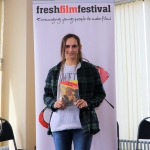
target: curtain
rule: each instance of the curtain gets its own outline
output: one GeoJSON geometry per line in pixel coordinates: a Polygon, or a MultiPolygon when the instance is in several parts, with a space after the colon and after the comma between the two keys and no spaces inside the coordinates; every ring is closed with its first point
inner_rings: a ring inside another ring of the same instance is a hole
{"type": "Polygon", "coordinates": [[[117,101],[116,99],[117,105],[117,120],[119,124],[120,139],[136,140],[138,125],[141,120],[146,117],[150,115],[150,44],[149,46],[150,40],[150,0],[146,0],[144,1],[138,1],[124,4],[115,6],[115,33],[116,67],[116,95],[117,101]]]}
{"type": "Polygon", "coordinates": [[[115,0],[115,5],[118,5],[127,3],[137,1],[135,0],[115,0]]]}

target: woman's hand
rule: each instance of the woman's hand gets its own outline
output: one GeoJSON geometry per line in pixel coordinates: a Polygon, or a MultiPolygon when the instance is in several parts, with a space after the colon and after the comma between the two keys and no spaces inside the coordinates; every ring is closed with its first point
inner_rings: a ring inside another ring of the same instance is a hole
{"type": "Polygon", "coordinates": [[[75,104],[78,108],[83,109],[81,108],[86,108],[88,106],[86,101],[83,99],[79,99],[75,104]]]}
{"type": "Polygon", "coordinates": [[[66,109],[66,105],[64,101],[62,100],[57,100],[54,105],[54,108],[62,109],[62,110],[66,109]]]}

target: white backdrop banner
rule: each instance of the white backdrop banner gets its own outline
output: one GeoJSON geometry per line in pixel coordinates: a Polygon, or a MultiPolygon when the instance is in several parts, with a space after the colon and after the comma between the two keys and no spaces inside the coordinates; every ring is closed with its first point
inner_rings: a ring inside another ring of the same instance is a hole
{"type": "MultiPolygon", "coordinates": [[[[92,142],[92,146],[91,150],[117,150],[117,131],[116,112],[116,108],[115,81],[115,63],[114,40],[114,3],[95,3],[85,2],[87,3],[79,2],[67,2],[33,1],[33,11],[34,33],[34,49],[35,69],[36,113],[36,146],[37,150],[55,150],[52,136],[47,134],[47,129],[40,125],[38,118],[41,111],[45,106],[43,100],[45,82],[49,69],[55,65],[60,61],[60,47],[61,41],[64,35],[71,33],[78,35],[81,39],[83,56],[90,61],[90,62],[103,68],[104,73],[108,72],[109,76],[107,80],[103,83],[106,94],[106,98],[114,107],[114,109],[104,100],[100,106],[101,107],[96,108],[100,125],[100,132],[95,135],[92,142]]],[[[48,122],[49,120],[50,110],[46,110],[44,118],[48,122]]]]}

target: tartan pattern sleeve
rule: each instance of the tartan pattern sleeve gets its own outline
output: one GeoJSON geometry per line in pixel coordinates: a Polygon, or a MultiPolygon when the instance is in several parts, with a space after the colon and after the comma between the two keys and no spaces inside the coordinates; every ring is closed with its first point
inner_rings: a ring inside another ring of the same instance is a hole
{"type": "Polygon", "coordinates": [[[77,76],[78,74],[79,88],[79,92],[80,98],[86,100],[90,109],[92,110],[93,108],[98,107],[103,100],[105,98],[106,94],[103,87],[98,71],[94,65],[84,62],[84,68],[82,64],[82,68],[78,69],[77,76]]]}
{"type": "Polygon", "coordinates": [[[91,134],[95,134],[100,131],[99,127],[99,123],[97,115],[95,111],[95,108],[98,107],[103,100],[105,98],[106,94],[103,87],[98,71],[95,66],[89,63],[85,62],[83,62],[81,67],[82,68],[78,69],[77,76],[78,74],[79,92],[80,98],[85,100],[87,102],[88,106],[88,108],[84,108],[80,110],[80,118],[81,122],[84,132],[90,133],[91,134]]]}
{"type": "Polygon", "coordinates": [[[56,82],[57,84],[57,81],[54,77],[53,69],[51,69],[48,74],[46,79],[46,83],[44,89],[44,94],[43,98],[45,105],[53,111],[54,111],[58,110],[53,107],[53,106],[56,100],[56,95],[55,97],[56,90],[55,90],[57,87],[56,82]]]}
{"type": "Polygon", "coordinates": [[[87,99],[87,103],[90,105],[88,106],[92,108],[90,109],[98,107],[103,100],[105,98],[106,94],[103,87],[100,77],[100,76],[97,69],[95,68],[93,72],[94,74],[94,93],[92,98],[91,99],[87,99]]]}

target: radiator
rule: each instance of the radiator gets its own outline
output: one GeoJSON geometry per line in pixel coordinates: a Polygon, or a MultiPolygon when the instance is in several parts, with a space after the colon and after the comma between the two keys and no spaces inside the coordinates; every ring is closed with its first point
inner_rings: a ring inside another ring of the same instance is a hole
{"type": "Polygon", "coordinates": [[[0,150],[9,150],[9,147],[7,146],[2,146],[1,148],[0,146],[0,150]]]}
{"type": "MultiPolygon", "coordinates": [[[[136,150],[136,141],[128,140],[119,140],[119,150],[136,150]]],[[[138,150],[150,150],[150,141],[146,141],[140,140],[138,144],[138,150]]]]}

